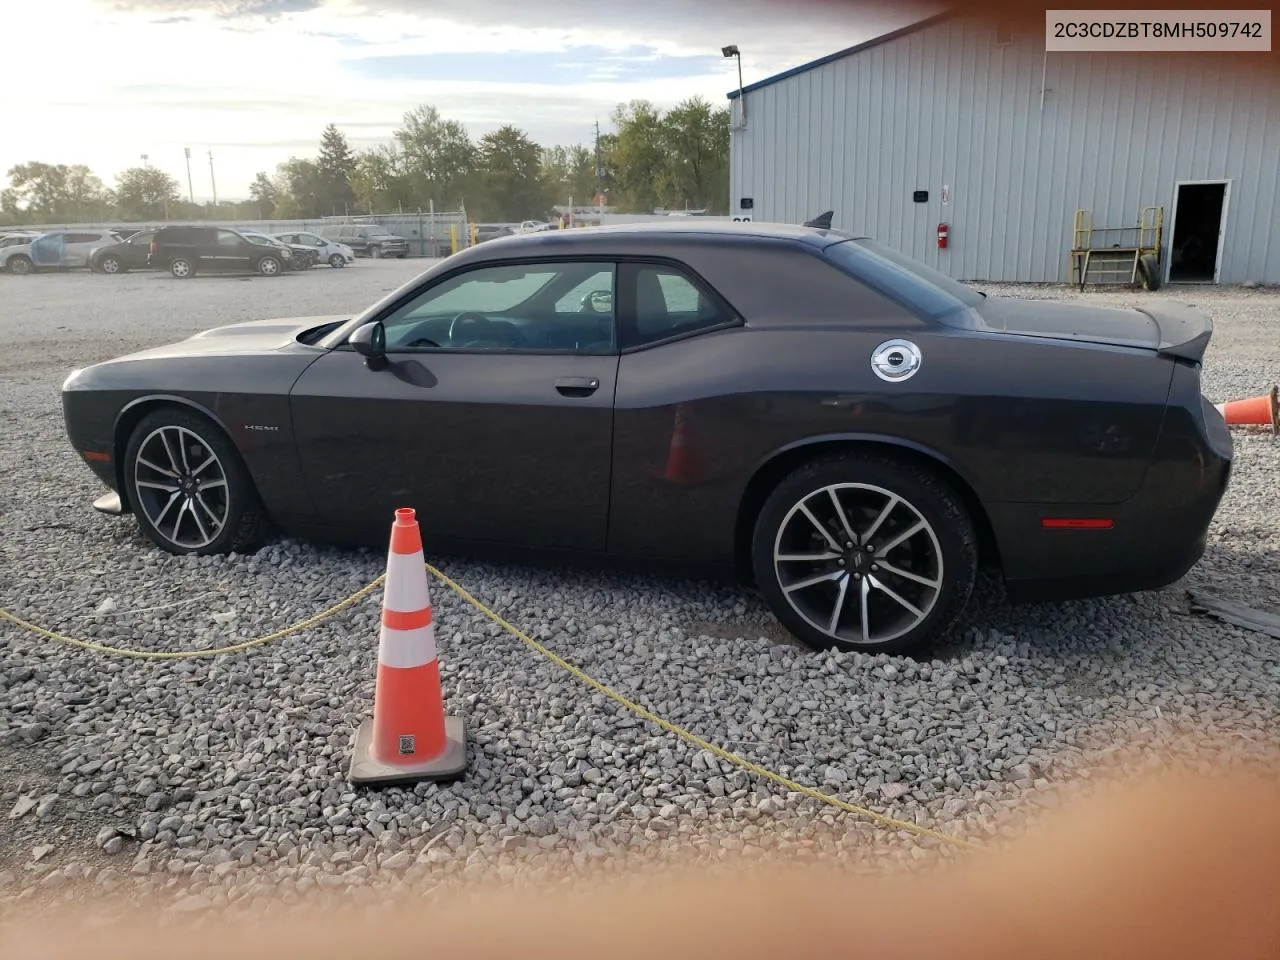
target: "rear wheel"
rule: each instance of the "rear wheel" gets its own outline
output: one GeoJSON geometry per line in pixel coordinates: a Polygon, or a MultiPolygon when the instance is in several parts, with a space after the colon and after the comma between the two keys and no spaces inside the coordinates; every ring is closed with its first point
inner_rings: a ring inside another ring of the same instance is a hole
{"type": "Polygon", "coordinates": [[[146,414],[132,432],[125,454],[125,492],[144,534],[159,547],[173,554],[212,554],[247,551],[259,543],[267,530],[266,517],[250,478],[236,450],[218,427],[202,416],[177,408],[164,408],[146,414]]]}
{"type": "Polygon", "coordinates": [[[803,642],[817,649],[841,649],[873,653],[914,653],[942,635],[959,618],[973,589],[977,570],[977,545],[973,523],[952,488],[939,477],[879,454],[845,454],[813,461],[788,475],[769,496],[758,518],[752,544],[752,561],[756,582],[778,620],[803,642]]]}
{"type": "Polygon", "coordinates": [[[195,265],[193,261],[185,257],[176,257],[170,260],[169,267],[169,271],[175,278],[182,279],[186,279],[195,275],[196,271],[195,265]]]}
{"type": "Polygon", "coordinates": [[[8,267],[9,272],[18,275],[27,275],[34,272],[34,265],[32,260],[28,257],[24,255],[16,255],[9,260],[8,267]]]}

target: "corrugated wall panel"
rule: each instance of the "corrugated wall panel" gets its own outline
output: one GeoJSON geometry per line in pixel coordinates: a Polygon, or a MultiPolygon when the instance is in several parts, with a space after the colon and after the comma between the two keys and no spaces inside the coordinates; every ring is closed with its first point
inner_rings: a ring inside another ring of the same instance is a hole
{"type": "Polygon", "coordinates": [[[1182,57],[1044,53],[1042,36],[1019,36],[1011,46],[996,46],[990,27],[953,22],[935,25],[747,94],[749,130],[734,132],[731,169],[734,213],[739,196],[754,197],[753,218],[798,222],[833,208],[837,226],[870,234],[954,276],[973,280],[1051,282],[1066,280],[1075,209],[1091,209],[1096,226],[1134,226],[1143,205],[1164,205],[1167,249],[1177,180],[1231,179],[1220,281],[1228,284],[1250,279],[1280,283],[1280,242],[1270,239],[1280,214],[1280,101],[1267,78],[1227,72],[1210,56],[1182,57]],[[943,220],[952,226],[950,250],[937,251],[934,227],[943,220]],[[915,189],[929,190],[927,204],[911,201],[915,189]],[[940,204],[943,184],[950,186],[951,204],[940,204]]]}

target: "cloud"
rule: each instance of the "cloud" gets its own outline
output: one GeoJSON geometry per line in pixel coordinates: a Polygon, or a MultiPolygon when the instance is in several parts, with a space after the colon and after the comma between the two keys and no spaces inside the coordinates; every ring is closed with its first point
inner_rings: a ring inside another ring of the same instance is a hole
{"type": "MultiPolygon", "coordinates": [[[[109,10],[131,13],[158,13],[166,11],[178,10],[210,15],[222,19],[260,18],[271,20],[285,15],[310,11],[321,7],[325,0],[100,0],[109,10]]],[[[156,21],[160,23],[182,22],[191,18],[170,16],[156,21]]]]}
{"type": "Polygon", "coordinates": [[[369,56],[340,61],[348,72],[364,79],[380,81],[482,81],[494,83],[531,83],[571,86],[587,82],[624,82],[696,76],[714,71],[719,59],[703,55],[663,57],[652,47],[636,46],[622,54],[596,46],[571,46],[562,51],[518,51],[494,54],[479,54],[468,52],[369,56]]]}

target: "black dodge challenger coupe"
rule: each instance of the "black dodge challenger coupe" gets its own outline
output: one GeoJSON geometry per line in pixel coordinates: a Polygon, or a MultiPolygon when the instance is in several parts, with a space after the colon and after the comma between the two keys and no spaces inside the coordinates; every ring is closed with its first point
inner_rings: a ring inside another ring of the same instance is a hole
{"type": "Polygon", "coordinates": [[[72,372],[62,390],[66,430],[75,449],[110,490],[94,506],[108,514],[133,513],[145,535],[170,553],[247,552],[269,529],[338,543],[383,545],[396,507],[416,508],[429,552],[494,547],[548,556],[643,561],[730,574],[759,588],[782,624],[811,646],[886,652],[918,651],[957,620],[982,566],[1000,572],[1014,601],[1080,598],[1158,588],[1179,579],[1198,559],[1229,477],[1233,448],[1224,420],[1200,392],[1201,361],[1213,329],[1208,316],[1165,299],[1131,310],[986,296],[871,240],[821,226],[693,221],[554,231],[498,239],[453,255],[358,315],[239,323],[72,372]]]}

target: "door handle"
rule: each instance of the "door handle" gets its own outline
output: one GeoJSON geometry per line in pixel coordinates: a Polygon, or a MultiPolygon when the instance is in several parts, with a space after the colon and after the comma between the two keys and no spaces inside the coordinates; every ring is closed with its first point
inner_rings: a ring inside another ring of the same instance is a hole
{"type": "Polygon", "coordinates": [[[563,377],[556,380],[555,385],[558,392],[565,396],[576,397],[584,397],[592,395],[599,387],[600,383],[597,378],[587,377],[563,377]]]}

